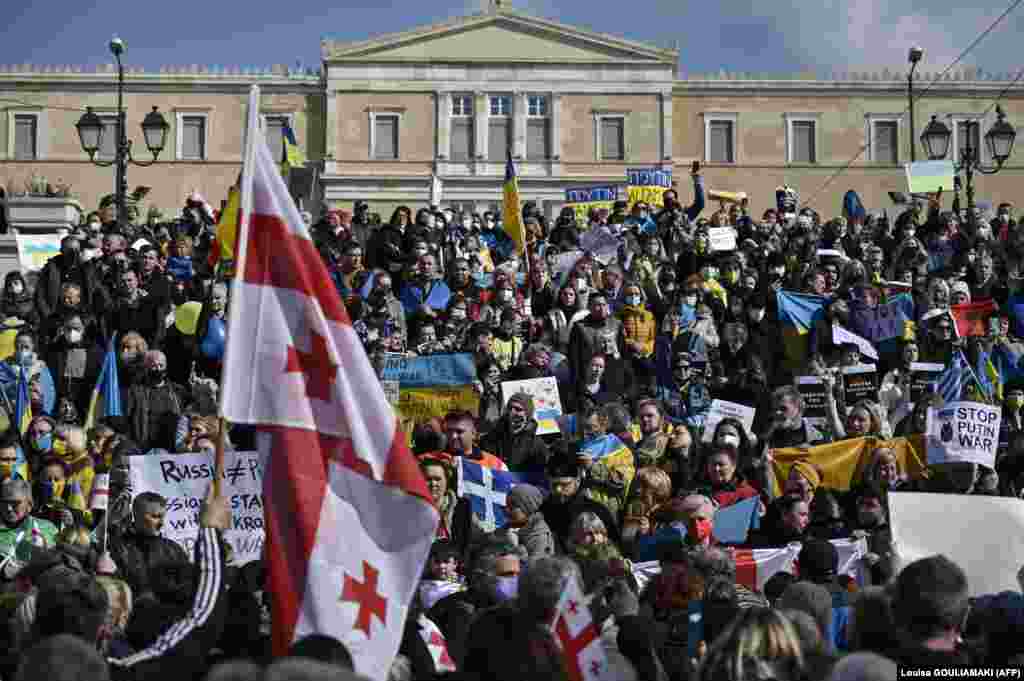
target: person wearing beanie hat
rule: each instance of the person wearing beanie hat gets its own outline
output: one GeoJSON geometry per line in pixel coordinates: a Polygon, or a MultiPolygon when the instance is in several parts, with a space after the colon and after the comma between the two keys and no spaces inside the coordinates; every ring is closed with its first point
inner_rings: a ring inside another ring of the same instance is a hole
{"type": "Polygon", "coordinates": [[[848,590],[838,582],[838,551],[830,541],[819,539],[810,539],[804,542],[797,559],[797,564],[801,582],[809,582],[825,588],[831,596],[832,622],[826,638],[839,650],[847,650],[847,629],[851,611],[848,590]]]}
{"type": "Polygon", "coordinates": [[[491,452],[504,461],[510,471],[519,473],[526,472],[541,473],[550,458],[550,452],[547,446],[537,433],[538,425],[534,417],[534,402],[532,396],[524,392],[518,392],[511,396],[506,404],[503,416],[487,435],[482,438],[480,446],[483,450],[491,452]]]}
{"type": "Polygon", "coordinates": [[[498,533],[510,533],[516,536],[518,545],[524,548],[531,560],[555,554],[556,542],[553,534],[540,511],[544,501],[544,494],[540,489],[528,484],[519,484],[508,493],[506,503],[506,524],[498,533]]]}
{"type": "Polygon", "coordinates": [[[563,443],[558,443],[559,449],[548,462],[546,471],[551,493],[543,503],[540,511],[555,537],[560,551],[566,553],[572,524],[579,515],[588,511],[594,513],[604,524],[608,532],[609,540],[617,543],[619,539],[618,525],[606,506],[589,498],[582,492],[583,472],[574,453],[568,451],[568,446],[563,443]]]}
{"type": "Polygon", "coordinates": [[[784,487],[784,494],[800,497],[804,501],[809,504],[814,495],[815,490],[822,485],[822,475],[819,468],[807,461],[800,460],[793,463],[784,487]]]}
{"type": "Polygon", "coordinates": [[[960,280],[954,280],[950,286],[950,305],[956,305],[967,304],[971,302],[971,294],[970,287],[966,281],[960,280]]]}

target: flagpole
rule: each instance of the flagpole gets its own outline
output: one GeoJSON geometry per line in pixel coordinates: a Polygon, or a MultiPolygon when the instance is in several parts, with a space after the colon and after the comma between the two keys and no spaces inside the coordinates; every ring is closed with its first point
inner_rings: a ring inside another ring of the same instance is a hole
{"type": "MultiPolygon", "coordinates": [[[[252,192],[254,163],[259,122],[260,89],[258,85],[251,85],[249,95],[247,121],[243,139],[243,162],[239,180],[239,213],[235,243],[234,264],[231,280],[228,320],[235,319],[241,314],[239,298],[235,290],[239,276],[244,267],[247,243],[247,231],[251,218],[253,202],[252,192]]],[[[215,496],[220,496],[224,467],[224,450],[228,422],[224,417],[224,386],[228,384],[227,376],[232,364],[230,360],[231,344],[227,343],[225,348],[218,397],[218,416],[219,432],[215,449],[213,487],[215,496]]],[[[226,276],[225,283],[230,280],[226,276]]]]}

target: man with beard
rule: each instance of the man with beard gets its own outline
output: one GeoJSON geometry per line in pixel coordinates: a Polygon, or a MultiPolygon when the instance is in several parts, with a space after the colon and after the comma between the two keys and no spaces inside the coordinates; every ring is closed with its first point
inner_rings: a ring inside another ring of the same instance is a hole
{"type": "Polygon", "coordinates": [[[772,396],[773,410],[773,419],[762,439],[770,449],[790,447],[813,446],[826,442],[825,436],[803,417],[804,402],[802,396],[794,386],[788,385],[776,389],[772,396]]]}
{"type": "Polygon", "coordinates": [[[436,275],[436,256],[428,252],[419,257],[415,279],[403,288],[400,298],[406,315],[412,315],[418,313],[430,317],[436,317],[446,309],[451,296],[451,291],[443,280],[438,279],[436,275]]]}
{"type": "Polygon", "coordinates": [[[550,456],[549,450],[537,432],[538,425],[534,417],[534,402],[532,397],[523,391],[510,396],[505,408],[505,413],[494,429],[483,438],[480,445],[482,449],[493,453],[503,460],[511,472],[542,472],[550,456]]]}
{"type": "Polygon", "coordinates": [[[1008,286],[996,277],[993,256],[989,250],[979,248],[979,253],[972,268],[971,279],[971,299],[977,301],[992,299],[1001,304],[1005,302],[1009,296],[1008,286]]]}
{"type": "Polygon", "coordinates": [[[116,297],[111,306],[107,309],[102,321],[102,329],[104,337],[109,338],[115,333],[120,334],[134,330],[141,334],[146,340],[150,347],[160,346],[166,334],[166,308],[157,301],[153,300],[140,285],[140,278],[138,270],[134,265],[126,265],[119,275],[119,284],[116,297]]]}
{"type": "Polygon", "coordinates": [[[610,309],[607,297],[602,292],[593,292],[588,300],[589,314],[573,326],[570,336],[567,355],[571,374],[575,383],[579,384],[581,379],[586,373],[590,358],[605,347],[604,339],[611,338],[617,350],[621,348],[622,340],[621,322],[610,315],[610,309]]]}
{"type": "Polygon", "coordinates": [[[174,437],[178,419],[183,412],[186,401],[184,388],[167,380],[167,360],[163,352],[156,350],[146,352],[143,362],[145,376],[144,380],[131,386],[127,392],[123,404],[123,412],[129,421],[131,436],[143,451],[155,448],[174,449],[174,437]]]}
{"type": "Polygon", "coordinates": [[[666,416],[693,428],[703,427],[704,418],[711,405],[711,396],[705,380],[707,362],[705,357],[693,355],[686,351],[675,352],[672,361],[672,386],[659,386],[656,395],[664,407],[666,416]]]}
{"type": "Polygon", "coordinates": [[[891,529],[887,522],[886,499],[885,494],[877,483],[869,483],[856,490],[854,496],[856,507],[856,519],[854,525],[854,536],[867,535],[869,553],[864,556],[865,561],[871,570],[872,584],[887,584],[896,572],[897,558],[893,550],[891,529]]]}
{"type": "Polygon", "coordinates": [[[719,347],[721,361],[729,372],[745,362],[746,358],[752,351],[748,338],[748,331],[746,326],[740,321],[726,323],[723,332],[723,342],[719,347]]]}
{"type": "Polygon", "coordinates": [[[167,511],[167,500],[155,492],[142,492],[135,497],[132,506],[134,524],[123,533],[111,528],[110,553],[118,567],[118,571],[132,588],[133,593],[141,595],[149,590],[155,572],[174,566],[184,569],[190,566],[189,558],[178,543],[161,535],[167,511]]]}
{"type": "Polygon", "coordinates": [[[97,283],[96,266],[81,259],[81,242],[73,236],[68,236],[61,241],[61,253],[47,261],[40,271],[34,294],[36,309],[41,320],[46,320],[55,312],[60,301],[63,284],[73,283],[78,285],[87,304],[91,303],[93,291],[97,283]]]}

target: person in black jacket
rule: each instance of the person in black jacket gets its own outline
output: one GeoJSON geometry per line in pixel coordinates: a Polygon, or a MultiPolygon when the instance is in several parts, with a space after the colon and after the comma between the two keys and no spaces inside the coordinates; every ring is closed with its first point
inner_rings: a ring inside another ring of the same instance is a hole
{"type": "Polygon", "coordinates": [[[405,206],[400,206],[395,211],[389,223],[382,226],[374,232],[369,242],[367,250],[367,264],[372,267],[382,269],[393,275],[397,279],[408,261],[409,246],[407,229],[411,220],[411,210],[405,206]]]}
{"type": "Polygon", "coordinates": [[[24,278],[20,271],[15,270],[10,272],[5,276],[2,297],[0,301],[0,320],[15,318],[20,320],[32,328],[38,328],[40,319],[33,296],[29,290],[24,278]]]}
{"type": "Polygon", "coordinates": [[[36,311],[41,319],[46,319],[55,311],[62,293],[62,284],[75,281],[81,287],[82,298],[88,306],[93,304],[98,281],[95,264],[91,262],[82,262],[80,257],[81,249],[81,242],[73,236],[68,236],[61,241],[61,253],[48,261],[40,271],[35,290],[36,311]]]}
{"type": "Polygon", "coordinates": [[[592,512],[603,522],[608,532],[609,540],[617,543],[619,539],[618,525],[606,506],[587,497],[581,492],[581,486],[583,474],[575,458],[569,456],[568,452],[557,452],[548,463],[547,472],[551,493],[541,507],[541,513],[559,543],[560,551],[567,552],[568,543],[572,524],[579,515],[585,512],[592,512]]]}
{"type": "Polygon", "coordinates": [[[483,438],[480,445],[483,450],[490,452],[501,458],[512,472],[542,472],[550,456],[548,448],[537,433],[538,425],[534,417],[535,408],[533,398],[525,392],[518,392],[510,397],[505,408],[505,413],[494,429],[483,438]]]}
{"type": "Polygon", "coordinates": [[[166,499],[160,495],[152,492],[142,492],[135,497],[132,506],[134,525],[123,534],[112,527],[109,540],[109,551],[121,574],[137,596],[151,590],[151,583],[156,571],[172,565],[183,566],[188,564],[188,558],[184,550],[177,542],[161,536],[167,505],[166,499]]]}

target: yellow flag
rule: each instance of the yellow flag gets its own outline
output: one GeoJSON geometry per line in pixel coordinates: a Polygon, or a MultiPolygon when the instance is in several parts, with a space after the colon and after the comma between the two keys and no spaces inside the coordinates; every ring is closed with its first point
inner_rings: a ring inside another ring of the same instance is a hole
{"type": "Polygon", "coordinates": [[[510,151],[507,157],[507,161],[503,197],[503,217],[504,229],[516,244],[517,253],[521,254],[525,253],[526,236],[521,211],[517,177],[510,151]]]}

